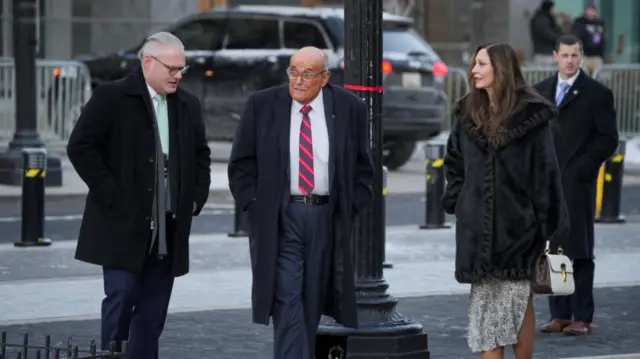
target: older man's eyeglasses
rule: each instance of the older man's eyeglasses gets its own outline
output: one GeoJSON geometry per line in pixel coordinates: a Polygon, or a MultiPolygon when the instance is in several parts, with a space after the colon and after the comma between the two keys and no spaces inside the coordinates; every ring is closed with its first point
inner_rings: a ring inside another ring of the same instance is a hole
{"type": "Polygon", "coordinates": [[[306,71],[301,73],[298,71],[291,68],[288,68],[286,71],[289,78],[289,79],[296,80],[301,77],[304,80],[311,80],[326,73],[327,71],[314,72],[306,71]]]}
{"type": "Polygon", "coordinates": [[[164,66],[168,71],[170,75],[177,75],[175,74],[179,73],[183,76],[187,71],[189,67],[190,66],[186,66],[178,67],[170,66],[166,64],[154,56],[149,56],[164,66]]]}

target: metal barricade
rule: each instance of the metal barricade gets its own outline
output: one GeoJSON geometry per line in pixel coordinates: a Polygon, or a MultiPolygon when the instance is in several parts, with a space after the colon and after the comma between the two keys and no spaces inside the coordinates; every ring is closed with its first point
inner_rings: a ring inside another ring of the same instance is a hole
{"type": "Polygon", "coordinates": [[[634,136],[640,133],[640,64],[619,64],[614,65],[604,65],[596,70],[593,75],[595,79],[611,89],[614,99],[614,106],[616,110],[618,131],[624,136],[634,136]]]}
{"type": "Polygon", "coordinates": [[[448,69],[448,73],[444,80],[443,89],[448,97],[448,101],[445,116],[445,120],[441,129],[443,131],[449,131],[453,122],[452,111],[455,103],[468,92],[468,87],[466,70],[461,68],[452,67],[448,69]]]}
{"type": "MultiPolygon", "coordinates": [[[[82,108],[92,95],[90,72],[85,64],[75,61],[37,60],[36,65],[36,80],[37,122],[38,130],[44,141],[50,146],[65,145],[82,108]]],[[[13,58],[2,58],[0,62],[0,139],[6,141],[10,139],[15,129],[15,70],[13,58]]]]}
{"type": "MultiPolygon", "coordinates": [[[[597,80],[612,90],[613,94],[617,117],[617,123],[619,131],[623,136],[634,136],[640,133],[640,64],[614,64],[604,65],[597,69],[592,76],[597,80]]],[[[443,122],[442,131],[449,131],[453,120],[451,112],[455,103],[468,92],[466,69],[452,67],[445,78],[444,91],[449,98],[446,115],[447,121],[443,122]]],[[[558,69],[554,66],[536,66],[522,66],[522,73],[527,83],[532,86],[556,74],[558,69]]]]}
{"type": "MultiPolygon", "coordinates": [[[[452,111],[455,103],[468,92],[469,88],[468,86],[466,70],[462,68],[451,67],[444,81],[444,91],[449,98],[445,119],[448,119],[443,124],[442,131],[449,131],[453,122],[452,111]]],[[[526,66],[521,69],[527,83],[533,86],[539,82],[555,74],[557,70],[556,67],[534,66],[526,66]]]]}
{"type": "Polygon", "coordinates": [[[557,67],[553,66],[523,66],[522,69],[522,73],[525,80],[530,86],[534,86],[538,83],[550,77],[555,75],[557,72],[557,67]]]}

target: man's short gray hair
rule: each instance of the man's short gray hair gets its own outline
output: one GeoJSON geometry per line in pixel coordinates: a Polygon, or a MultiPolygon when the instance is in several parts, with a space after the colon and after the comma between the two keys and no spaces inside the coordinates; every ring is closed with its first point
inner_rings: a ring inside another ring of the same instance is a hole
{"type": "Polygon", "coordinates": [[[164,45],[172,47],[181,51],[184,51],[184,46],[179,38],[172,34],[168,32],[157,32],[147,37],[144,43],[138,53],[138,57],[142,60],[145,55],[156,55],[158,45],[164,45]]]}

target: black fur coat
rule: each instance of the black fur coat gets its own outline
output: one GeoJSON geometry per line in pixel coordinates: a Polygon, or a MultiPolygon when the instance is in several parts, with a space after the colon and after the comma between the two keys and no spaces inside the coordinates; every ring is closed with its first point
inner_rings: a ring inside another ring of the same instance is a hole
{"type": "Polygon", "coordinates": [[[546,241],[550,239],[553,252],[567,236],[569,229],[569,218],[562,190],[560,174],[556,158],[550,121],[556,116],[555,110],[548,103],[524,101],[505,122],[499,136],[486,136],[460,106],[455,112],[456,120],[448,140],[445,167],[447,186],[441,201],[445,211],[456,216],[456,254],[455,279],[461,283],[475,283],[485,278],[508,279],[532,279],[535,261],[543,253],[546,241]]]}

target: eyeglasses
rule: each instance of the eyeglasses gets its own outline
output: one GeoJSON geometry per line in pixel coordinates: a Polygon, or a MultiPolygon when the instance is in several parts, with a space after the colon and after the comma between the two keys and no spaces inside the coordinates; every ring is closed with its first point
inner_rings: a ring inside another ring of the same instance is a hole
{"type": "Polygon", "coordinates": [[[170,66],[166,64],[154,56],[149,56],[161,64],[168,70],[169,74],[173,76],[179,72],[183,76],[187,71],[189,67],[190,66],[186,66],[178,67],[170,66]]]}
{"type": "Polygon", "coordinates": [[[289,67],[286,71],[286,72],[289,78],[293,80],[297,80],[300,76],[303,80],[311,80],[317,77],[326,73],[328,71],[312,72],[305,72],[301,73],[297,71],[290,68],[289,67]]]}

